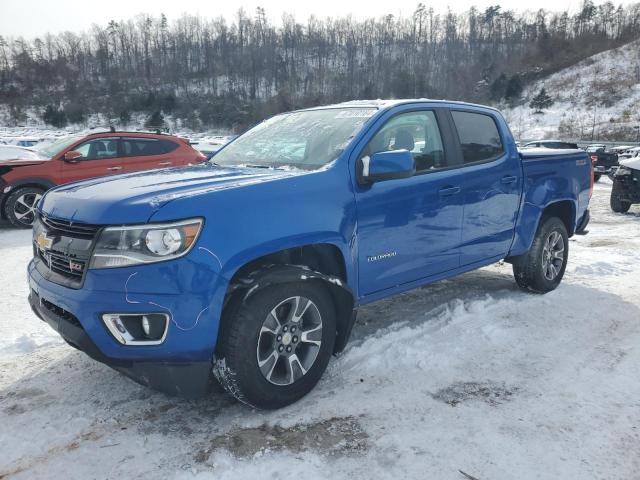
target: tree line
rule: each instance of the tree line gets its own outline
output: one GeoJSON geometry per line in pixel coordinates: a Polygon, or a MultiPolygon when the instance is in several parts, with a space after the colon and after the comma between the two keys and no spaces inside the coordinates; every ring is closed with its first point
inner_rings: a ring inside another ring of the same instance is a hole
{"type": "Polygon", "coordinates": [[[103,113],[114,123],[127,124],[135,113],[144,112],[151,127],[170,114],[188,128],[217,127],[241,128],[271,114],[295,108],[354,99],[423,97],[485,102],[520,102],[523,85],[586,57],[640,37],[640,3],[616,6],[610,2],[598,4],[585,0],[577,12],[515,12],[496,5],[482,10],[473,7],[465,13],[439,12],[420,3],[409,17],[386,16],[359,20],[349,17],[319,19],[311,15],[304,23],[285,13],[277,24],[269,20],[264,8],[250,14],[241,9],[232,20],[185,15],[170,22],[166,16],[141,15],[128,21],[110,21],[106,26],[94,25],[82,33],[49,34],[33,39],[0,37],[0,103],[6,106],[10,123],[24,122],[27,109],[36,107],[46,122],[57,125],[84,121],[89,113],[103,113]]]}

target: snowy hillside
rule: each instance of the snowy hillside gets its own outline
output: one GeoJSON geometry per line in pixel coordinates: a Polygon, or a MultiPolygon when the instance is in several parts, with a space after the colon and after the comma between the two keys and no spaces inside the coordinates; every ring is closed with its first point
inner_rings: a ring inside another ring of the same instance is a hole
{"type": "Polygon", "coordinates": [[[533,139],[559,137],[566,139],[585,140],[607,140],[630,141],[636,138],[634,127],[640,124],[640,41],[635,41],[624,46],[595,55],[528,86],[523,93],[524,103],[514,108],[502,107],[516,137],[520,139],[533,139]],[[536,114],[529,106],[529,102],[543,87],[556,102],[542,114],[536,114]]]}

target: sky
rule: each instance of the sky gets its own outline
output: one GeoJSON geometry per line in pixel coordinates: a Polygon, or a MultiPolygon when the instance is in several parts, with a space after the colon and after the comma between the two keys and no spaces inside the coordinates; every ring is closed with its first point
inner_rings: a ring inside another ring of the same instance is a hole
{"type": "MultiPolygon", "coordinates": [[[[395,0],[391,2],[371,0],[324,0],[320,2],[299,0],[246,1],[184,0],[40,0],[0,0],[0,36],[34,38],[47,32],[58,33],[66,30],[77,32],[88,30],[93,23],[105,26],[111,18],[117,21],[133,17],[140,13],[146,13],[158,16],[163,13],[171,19],[178,17],[183,13],[198,14],[208,17],[224,16],[231,19],[241,6],[251,15],[258,6],[264,7],[269,18],[277,22],[284,12],[291,13],[300,21],[313,14],[319,17],[352,15],[357,18],[376,16],[387,14],[410,16],[420,1],[428,6],[434,3],[424,0],[395,0]]],[[[473,5],[481,9],[498,3],[505,9],[519,10],[544,8],[550,10],[578,10],[581,0],[539,0],[531,3],[520,0],[451,0],[439,2],[434,8],[438,11],[445,11],[448,4],[454,11],[465,11],[473,5]]]]}

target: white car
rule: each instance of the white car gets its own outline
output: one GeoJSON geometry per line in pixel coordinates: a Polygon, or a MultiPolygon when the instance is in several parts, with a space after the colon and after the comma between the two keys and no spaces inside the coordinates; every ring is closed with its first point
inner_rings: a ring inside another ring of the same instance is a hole
{"type": "Polygon", "coordinates": [[[215,136],[213,137],[205,138],[198,140],[190,142],[191,146],[203,154],[209,159],[219,150],[237,136],[215,136]]]}
{"type": "Polygon", "coordinates": [[[626,159],[638,157],[640,156],[640,145],[639,147],[635,147],[627,149],[625,153],[619,155],[619,159],[626,159]]]}
{"type": "Polygon", "coordinates": [[[29,148],[33,147],[43,140],[41,138],[33,137],[16,137],[12,138],[5,138],[7,144],[16,146],[21,147],[29,148]]]}
{"type": "Polygon", "coordinates": [[[30,160],[43,159],[37,152],[24,147],[10,145],[0,145],[0,161],[5,160],[30,160]]]}

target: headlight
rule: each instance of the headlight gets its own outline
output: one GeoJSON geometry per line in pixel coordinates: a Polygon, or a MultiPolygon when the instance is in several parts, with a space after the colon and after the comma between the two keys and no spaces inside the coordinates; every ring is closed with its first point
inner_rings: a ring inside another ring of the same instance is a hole
{"type": "Polygon", "coordinates": [[[618,167],[615,173],[615,176],[620,176],[631,175],[631,173],[632,173],[630,169],[623,166],[619,166],[621,167],[618,167]]]}
{"type": "Polygon", "coordinates": [[[194,244],[202,227],[202,219],[190,219],[174,223],[137,225],[105,228],[99,236],[90,264],[90,268],[109,268],[158,262],[180,257],[186,254],[194,244]]]}

